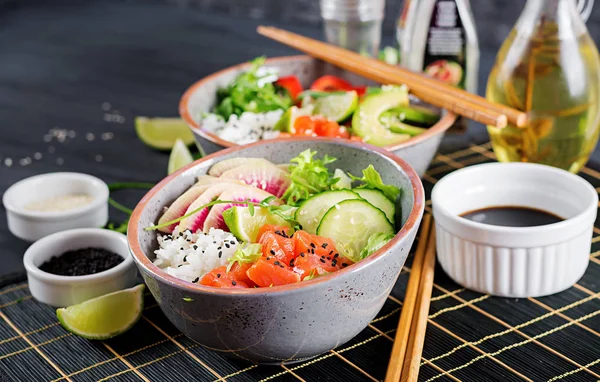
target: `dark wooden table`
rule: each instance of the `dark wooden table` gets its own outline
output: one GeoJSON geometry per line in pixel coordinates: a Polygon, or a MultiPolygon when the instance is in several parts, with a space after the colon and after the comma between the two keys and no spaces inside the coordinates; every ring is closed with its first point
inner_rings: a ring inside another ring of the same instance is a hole
{"type": "MultiPolygon", "coordinates": [[[[108,182],[125,181],[156,182],[165,176],[168,154],[149,149],[137,139],[133,126],[134,116],[176,116],[180,95],[194,81],[212,72],[260,55],[272,56],[290,54],[292,50],[258,36],[254,30],[259,23],[272,24],[314,37],[321,37],[316,0],[290,0],[285,7],[275,0],[257,2],[226,0],[219,2],[203,0],[180,1],[110,0],[97,1],[39,0],[0,0],[0,194],[16,181],[37,174],[58,171],[75,171],[93,174],[108,182]],[[310,8],[303,13],[292,8],[299,4],[310,8]],[[54,128],[54,135],[68,134],[62,143],[52,136],[54,128]]],[[[495,52],[520,10],[506,7],[505,1],[494,1],[475,7],[482,42],[480,90],[484,88],[487,74],[493,63],[495,52]],[[503,20],[496,19],[495,29],[490,27],[490,21],[502,14],[503,20]]],[[[0,246],[2,253],[0,276],[22,271],[21,257],[29,244],[12,237],[7,228],[4,208],[0,207],[0,246]]],[[[482,142],[488,139],[483,126],[473,125],[467,134],[446,137],[445,148],[464,141],[482,142]]],[[[399,2],[390,0],[387,7],[391,10],[384,31],[384,44],[392,43],[394,20],[399,2]]],[[[125,205],[134,206],[140,194],[130,193],[118,197],[125,205]]],[[[112,211],[115,221],[123,218],[112,211]]]]}

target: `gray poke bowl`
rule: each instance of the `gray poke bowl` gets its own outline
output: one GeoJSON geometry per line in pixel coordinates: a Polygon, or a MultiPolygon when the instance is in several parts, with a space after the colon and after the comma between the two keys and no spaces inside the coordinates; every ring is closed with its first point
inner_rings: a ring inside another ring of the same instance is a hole
{"type": "MultiPolygon", "coordinates": [[[[217,89],[227,86],[241,73],[246,71],[250,68],[250,64],[244,63],[221,70],[196,82],[185,92],[180,101],[179,109],[180,115],[187,123],[194,135],[198,146],[204,154],[210,154],[223,149],[238,146],[237,144],[223,139],[208,130],[203,128],[201,122],[201,116],[212,109],[215,105],[217,98],[217,89]]],[[[446,131],[452,126],[456,119],[455,114],[442,110],[437,110],[441,115],[440,120],[425,132],[403,142],[385,147],[385,149],[399,156],[411,165],[420,177],[424,175],[436,153],[446,131]]],[[[315,80],[322,75],[330,74],[340,77],[357,86],[368,85],[375,85],[375,83],[345,70],[315,59],[302,55],[270,58],[266,60],[265,66],[277,69],[280,76],[296,75],[305,89],[315,80]]],[[[415,100],[423,106],[434,108],[415,100]]]]}
{"type": "Polygon", "coordinates": [[[133,258],[150,291],[169,320],[183,333],[203,346],[229,356],[259,363],[299,362],[340,346],[361,332],[378,313],[395,283],[415,238],[424,210],[424,190],[418,175],[405,161],[380,148],[344,140],[319,138],[280,138],[221,151],[197,161],[164,179],[145,195],[133,212],[128,229],[128,241],[133,258]],[[298,283],[266,288],[216,288],[183,281],[167,273],[153,264],[154,252],[158,247],[157,232],[144,229],[156,223],[163,210],[195,182],[197,176],[206,174],[212,165],[222,160],[235,157],[261,157],[277,163],[286,163],[300,152],[309,149],[338,158],[335,166],[356,174],[371,164],[379,171],[385,183],[397,185],[403,191],[397,201],[397,227],[401,227],[393,239],[381,249],[365,259],[336,272],[298,283]]]}

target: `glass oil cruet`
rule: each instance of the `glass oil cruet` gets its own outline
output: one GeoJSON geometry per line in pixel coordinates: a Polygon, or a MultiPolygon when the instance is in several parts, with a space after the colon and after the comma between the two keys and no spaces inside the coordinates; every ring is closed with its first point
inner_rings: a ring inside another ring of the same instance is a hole
{"type": "Polygon", "coordinates": [[[585,165],[597,143],[600,125],[600,61],[597,49],[584,23],[591,12],[594,0],[580,0],[578,4],[573,0],[528,0],[519,19],[500,49],[488,80],[486,96],[490,100],[528,112],[530,119],[525,129],[509,126],[503,129],[487,126],[493,149],[500,162],[533,162],[554,166],[576,173],[585,165]]]}

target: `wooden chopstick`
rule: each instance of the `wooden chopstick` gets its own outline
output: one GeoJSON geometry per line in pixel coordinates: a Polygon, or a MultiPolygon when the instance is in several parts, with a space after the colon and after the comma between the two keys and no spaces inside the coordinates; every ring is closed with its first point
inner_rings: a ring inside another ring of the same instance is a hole
{"type": "Polygon", "coordinates": [[[429,77],[397,66],[393,66],[379,60],[363,56],[357,53],[326,43],[273,27],[258,26],[257,32],[262,35],[304,52],[311,56],[333,64],[372,80],[382,83],[403,84],[407,85],[412,93],[424,101],[436,106],[449,110],[455,113],[482,123],[499,127],[504,127],[509,123],[518,127],[524,127],[527,123],[527,114],[507,106],[491,102],[482,97],[465,91],[429,77]]]}
{"type": "Polygon", "coordinates": [[[423,221],[421,231],[406,291],[398,326],[395,337],[386,375],[385,382],[395,382],[399,381],[403,367],[411,329],[411,322],[414,316],[418,294],[423,262],[428,243],[428,239],[431,227],[431,214],[425,214],[423,221]]]}
{"type": "Polygon", "coordinates": [[[417,382],[422,352],[424,343],[434,278],[436,249],[435,226],[432,226],[428,241],[427,249],[423,263],[423,267],[420,280],[419,292],[417,300],[417,306],[413,316],[407,348],[400,380],[402,382],[417,382]]]}

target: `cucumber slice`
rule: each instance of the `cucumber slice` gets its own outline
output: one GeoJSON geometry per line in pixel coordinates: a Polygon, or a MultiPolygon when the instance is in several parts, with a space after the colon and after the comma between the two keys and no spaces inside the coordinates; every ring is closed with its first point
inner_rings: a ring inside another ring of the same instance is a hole
{"type": "Polygon", "coordinates": [[[390,223],[394,224],[395,216],[396,211],[394,203],[383,194],[380,190],[364,188],[354,189],[353,188],[353,192],[357,193],[360,197],[364,199],[374,206],[378,208],[384,212],[390,223]]]}
{"type": "Polygon", "coordinates": [[[440,118],[439,114],[427,108],[421,106],[412,105],[408,106],[401,106],[390,109],[381,114],[379,119],[383,124],[388,126],[397,122],[404,123],[420,127],[430,127],[436,123],[440,118]]]}
{"type": "MultiPolygon", "coordinates": [[[[225,223],[233,235],[240,240],[251,243],[256,243],[257,236],[261,227],[266,224],[289,227],[291,225],[288,222],[279,216],[269,213],[267,208],[255,207],[253,216],[250,212],[249,207],[235,206],[224,211],[222,215],[225,223]]],[[[290,216],[293,216],[293,212],[290,212],[290,216]]]]}
{"type": "Polygon", "coordinates": [[[354,261],[359,260],[361,251],[367,244],[370,237],[375,233],[390,234],[395,234],[394,226],[389,221],[383,211],[375,207],[364,199],[357,199],[353,200],[346,200],[336,204],[340,208],[333,207],[329,209],[322,219],[317,230],[317,235],[332,239],[336,244],[336,248],[345,256],[354,261]]]}
{"type": "Polygon", "coordinates": [[[348,190],[340,190],[336,191],[326,191],[313,196],[306,200],[298,209],[295,215],[295,219],[302,227],[302,229],[312,234],[316,233],[318,227],[322,217],[331,208],[335,208],[335,205],[342,201],[350,199],[361,199],[358,195],[352,191],[348,190]]]}

